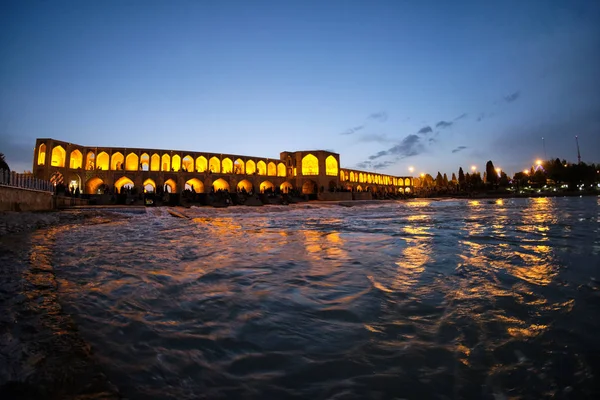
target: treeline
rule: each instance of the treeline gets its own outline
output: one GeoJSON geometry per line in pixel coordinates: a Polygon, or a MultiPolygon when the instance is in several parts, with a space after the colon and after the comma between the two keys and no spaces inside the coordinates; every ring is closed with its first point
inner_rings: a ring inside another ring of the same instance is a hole
{"type": "Polygon", "coordinates": [[[528,187],[534,188],[553,187],[563,187],[567,185],[568,190],[575,190],[582,185],[587,186],[600,183],[600,165],[583,163],[573,164],[559,158],[538,163],[529,169],[515,174],[510,179],[505,172],[495,168],[491,160],[487,162],[483,176],[477,171],[465,172],[461,166],[458,171],[458,177],[454,172],[449,180],[445,173],[438,172],[435,178],[431,174],[426,174],[416,179],[415,186],[430,192],[463,192],[505,189],[512,188],[517,190],[528,187]]]}

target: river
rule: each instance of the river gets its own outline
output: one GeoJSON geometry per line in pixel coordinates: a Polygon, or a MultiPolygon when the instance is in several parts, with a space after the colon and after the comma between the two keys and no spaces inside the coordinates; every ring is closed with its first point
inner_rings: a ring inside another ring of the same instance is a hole
{"type": "Polygon", "coordinates": [[[176,219],[160,209],[116,223],[77,227],[57,232],[52,254],[62,307],[73,317],[84,340],[90,345],[101,367],[126,398],[134,399],[288,399],[425,399],[592,398],[600,385],[600,347],[597,338],[600,327],[600,197],[488,200],[420,200],[356,205],[352,207],[324,204],[258,207],[194,208],[183,211],[192,219],[176,219]]]}

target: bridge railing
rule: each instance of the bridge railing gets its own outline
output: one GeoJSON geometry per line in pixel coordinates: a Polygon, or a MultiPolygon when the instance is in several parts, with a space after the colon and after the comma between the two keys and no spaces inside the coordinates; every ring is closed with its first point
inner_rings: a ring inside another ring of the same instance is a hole
{"type": "Polygon", "coordinates": [[[20,188],[43,191],[54,192],[54,185],[49,181],[38,179],[29,174],[20,174],[13,171],[4,170],[0,169],[0,185],[20,188]]]}

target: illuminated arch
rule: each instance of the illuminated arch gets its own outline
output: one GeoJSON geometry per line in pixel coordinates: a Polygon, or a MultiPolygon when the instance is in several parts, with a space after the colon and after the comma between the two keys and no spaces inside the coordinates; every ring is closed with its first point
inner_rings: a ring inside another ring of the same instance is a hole
{"type": "Polygon", "coordinates": [[[185,182],[185,189],[193,190],[196,193],[203,193],[204,191],[204,185],[200,180],[196,178],[192,178],[185,182]]]}
{"type": "Polygon", "coordinates": [[[171,162],[171,166],[172,170],[177,172],[181,170],[181,157],[177,154],[173,156],[171,162]]]}
{"type": "Polygon", "coordinates": [[[92,177],[86,182],[85,187],[85,194],[101,194],[101,188],[104,184],[103,180],[97,177],[92,177]]]}
{"type": "Polygon", "coordinates": [[[340,181],[343,182],[344,180],[344,172],[342,171],[340,171],[340,181]]]}
{"type": "Polygon", "coordinates": [[[231,159],[230,158],[226,158],[222,160],[222,169],[223,173],[228,174],[232,173],[233,171],[233,163],[231,159]]]}
{"type": "Polygon", "coordinates": [[[125,176],[123,176],[116,181],[114,185],[120,193],[122,188],[132,188],[134,185],[133,181],[129,178],[125,176]]]}
{"type": "Polygon", "coordinates": [[[153,171],[160,171],[160,156],[156,153],[151,156],[150,170],[153,171]]]}
{"type": "Polygon", "coordinates": [[[83,163],[83,157],[82,152],[76,149],[71,152],[70,157],[70,168],[73,169],[77,169],[82,167],[83,163]]]}
{"type": "Polygon", "coordinates": [[[193,172],[194,170],[194,162],[193,158],[189,155],[186,155],[182,160],[182,170],[186,172],[193,172]]]}
{"type": "Polygon", "coordinates": [[[96,167],[101,170],[108,170],[109,168],[109,156],[106,152],[102,151],[104,152],[99,153],[96,160],[96,167]]]}
{"type": "Polygon", "coordinates": [[[358,192],[362,192],[363,190],[362,186],[360,185],[359,184],[356,188],[357,193],[358,192]]]}
{"type": "Polygon", "coordinates": [[[164,171],[171,171],[171,165],[170,161],[171,159],[169,155],[167,154],[163,154],[163,155],[161,158],[161,170],[164,171]]]}
{"type": "Polygon", "coordinates": [[[263,181],[260,185],[260,192],[263,193],[268,190],[274,190],[274,186],[272,182],[268,181],[263,181]]]}
{"type": "Polygon", "coordinates": [[[410,187],[405,187],[404,192],[406,193],[410,193],[411,191],[410,187]]]}
{"type": "Polygon", "coordinates": [[[124,157],[122,153],[118,152],[112,154],[111,159],[111,170],[119,170],[123,169],[124,165],[123,166],[124,161],[124,157]]]}
{"type": "Polygon", "coordinates": [[[177,186],[174,180],[173,179],[169,179],[163,183],[165,184],[163,185],[166,192],[172,193],[176,193],[177,189],[177,186]]]}
{"type": "Polygon", "coordinates": [[[409,186],[411,185],[411,181],[410,178],[405,178],[404,182],[405,184],[405,186],[409,186]]]}
{"type": "Polygon", "coordinates": [[[286,175],[286,167],[284,163],[279,163],[277,166],[277,176],[281,177],[285,177],[286,175]]]}
{"type": "MultiPolygon", "coordinates": [[[[319,170],[318,161],[317,157],[311,154],[307,154],[302,160],[302,174],[305,175],[317,175],[319,174],[319,170]]],[[[337,171],[336,174],[337,176],[337,171]]]]}
{"type": "Polygon", "coordinates": [[[250,192],[253,191],[253,184],[249,181],[244,179],[237,184],[237,190],[241,192],[243,188],[246,192],[250,192]]]}
{"type": "Polygon", "coordinates": [[[359,182],[362,183],[364,182],[364,177],[362,173],[359,173],[359,182]]]}
{"type": "Polygon", "coordinates": [[[208,167],[208,163],[206,158],[203,156],[198,156],[196,160],[196,171],[199,172],[204,172],[206,171],[208,167]]]}
{"type": "Polygon", "coordinates": [[[258,175],[266,175],[267,171],[266,168],[266,164],[264,161],[260,160],[257,164],[258,175]]]}
{"type": "Polygon", "coordinates": [[[373,180],[372,177],[372,175],[371,174],[367,174],[367,183],[371,184],[373,180]]]}
{"type": "Polygon", "coordinates": [[[243,160],[242,160],[238,158],[234,163],[234,173],[237,174],[244,174],[245,172],[245,167],[244,169],[245,164],[244,164],[243,160]]]}
{"type": "Polygon", "coordinates": [[[64,167],[65,165],[66,152],[64,148],[63,147],[59,145],[60,146],[55,146],[52,151],[51,164],[52,166],[57,167],[64,167]]]}
{"type": "Polygon", "coordinates": [[[85,169],[88,170],[94,170],[95,168],[95,155],[93,151],[88,151],[87,155],[86,156],[85,169]]]}
{"type": "Polygon", "coordinates": [[[129,153],[126,158],[125,165],[125,169],[129,171],[137,171],[140,169],[139,166],[139,159],[136,153],[129,153]]]}
{"type": "Polygon", "coordinates": [[[326,158],[325,162],[326,166],[326,175],[333,176],[337,176],[338,174],[338,163],[335,157],[331,155],[330,155],[326,158]]]}
{"type": "Polygon", "coordinates": [[[150,158],[149,154],[145,153],[143,153],[140,158],[140,162],[141,170],[144,171],[148,171],[150,168],[150,158]]]}
{"type": "Polygon", "coordinates": [[[273,162],[269,162],[267,166],[267,175],[270,176],[276,176],[277,174],[277,168],[275,163],[273,162]]]}
{"type": "Polygon", "coordinates": [[[305,194],[312,194],[317,193],[317,185],[314,181],[310,180],[309,180],[305,182],[302,187],[302,193],[305,194]]]}
{"type": "Polygon", "coordinates": [[[248,160],[246,163],[246,174],[249,175],[254,174],[256,171],[256,165],[254,161],[252,160],[248,160]]]}
{"type": "Polygon", "coordinates": [[[404,180],[401,178],[400,177],[397,181],[397,185],[400,186],[404,186],[404,180]]]}
{"type": "Polygon", "coordinates": [[[355,182],[354,173],[352,170],[349,175],[350,179],[351,182],[355,182]]]}
{"type": "Polygon", "coordinates": [[[43,142],[39,147],[38,154],[38,165],[43,165],[45,164],[46,152],[46,146],[43,142]]]}
{"type": "Polygon", "coordinates": [[[156,192],[156,185],[155,181],[149,178],[143,182],[143,188],[144,192],[153,193],[151,192],[156,192]]]}
{"type": "Polygon", "coordinates": [[[220,173],[221,169],[220,160],[216,157],[212,157],[209,161],[209,168],[210,172],[215,173],[220,173]]]}
{"type": "Polygon", "coordinates": [[[213,182],[212,186],[215,192],[219,190],[225,190],[229,191],[229,183],[225,180],[221,178],[219,178],[213,182]]]}
{"type": "Polygon", "coordinates": [[[293,190],[293,186],[290,182],[286,181],[287,182],[283,182],[280,186],[280,189],[282,193],[289,193],[289,191],[293,190]]]}

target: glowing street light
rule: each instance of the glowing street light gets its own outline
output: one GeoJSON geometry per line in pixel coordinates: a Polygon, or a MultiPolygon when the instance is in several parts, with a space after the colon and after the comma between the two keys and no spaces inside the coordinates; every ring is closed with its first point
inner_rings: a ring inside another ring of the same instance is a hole
{"type": "Polygon", "coordinates": [[[541,166],[542,165],[542,161],[538,159],[537,161],[536,159],[536,165],[541,166]]]}
{"type": "Polygon", "coordinates": [[[410,166],[408,169],[410,173],[413,173],[414,171],[414,167],[410,166]]]}
{"type": "Polygon", "coordinates": [[[499,177],[501,176],[501,168],[497,167],[499,168],[496,168],[496,171],[499,177]]]}
{"type": "Polygon", "coordinates": [[[423,174],[422,172],[420,175],[421,178],[424,178],[425,176],[424,172],[423,174]]]}
{"type": "Polygon", "coordinates": [[[472,167],[471,165],[471,169],[474,173],[476,171],[476,167],[474,164],[472,167]]]}
{"type": "Polygon", "coordinates": [[[531,172],[527,169],[526,169],[522,171],[524,172],[523,173],[527,175],[531,172]]]}

